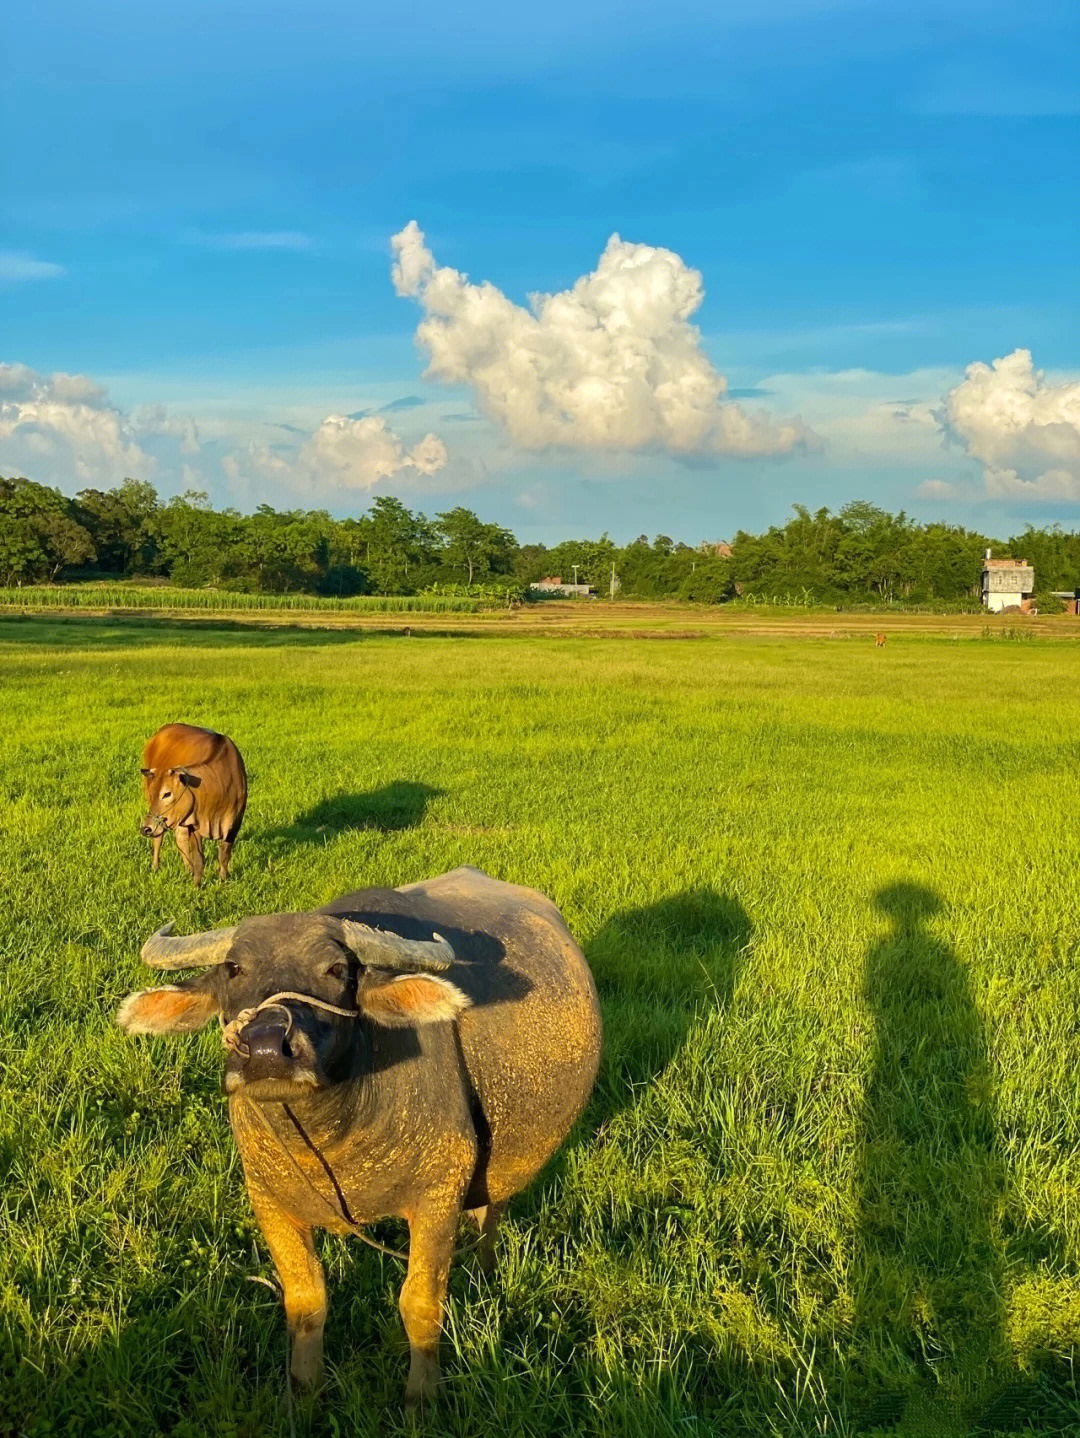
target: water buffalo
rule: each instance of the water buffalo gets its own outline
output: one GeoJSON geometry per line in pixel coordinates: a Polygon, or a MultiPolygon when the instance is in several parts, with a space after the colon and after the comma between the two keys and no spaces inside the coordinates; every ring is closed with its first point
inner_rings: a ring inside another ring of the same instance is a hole
{"type": "Polygon", "coordinates": [[[492,1266],[495,1228],[508,1200],[534,1177],[561,1143],[593,1090],[602,1034],[596,991],[584,957],[552,902],[536,891],[500,882],[471,867],[393,890],[373,888],[349,894],[314,912],[249,917],[232,928],[178,939],[167,925],[146,943],[142,958],[157,968],[213,967],[179,984],[130,994],[116,1014],[127,1032],[185,1032],[219,1018],[227,1051],[223,1084],[252,1206],[282,1283],[295,1380],[309,1386],[320,1378],[327,1302],[323,1272],[311,1242],[314,1228],[347,1235],[382,1217],[399,1216],[409,1224],[408,1270],[398,1303],[412,1352],[405,1398],[408,1407],[430,1396],[438,1379],[438,1346],[447,1279],[462,1210],[477,1222],[483,1267],[492,1266]]]}
{"type": "Polygon", "coordinates": [[[180,854],[196,885],[200,885],[204,868],[203,839],[217,840],[220,877],[227,878],[232,849],[238,835],[247,802],[247,781],[243,760],[231,738],[213,731],[179,723],[162,726],[147,743],[142,756],[143,785],[149,811],[140,824],[140,832],[152,840],[152,871],[158,871],[162,841],[170,828],[174,833],[180,854]]]}

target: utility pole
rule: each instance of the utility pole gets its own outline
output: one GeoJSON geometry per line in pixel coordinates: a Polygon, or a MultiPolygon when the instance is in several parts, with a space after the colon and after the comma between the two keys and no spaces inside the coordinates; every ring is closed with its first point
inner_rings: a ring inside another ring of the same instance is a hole
{"type": "Polygon", "coordinates": [[[572,565],[573,575],[573,583],[576,588],[577,585],[577,575],[578,567],[577,563],[572,565]]]}
{"type": "Polygon", "coordinates": [[[615,563],[613,560],[611,566],[610,591],[610,599],[614,601],[617,591],[617,580],[615,567],[615,563]]]}

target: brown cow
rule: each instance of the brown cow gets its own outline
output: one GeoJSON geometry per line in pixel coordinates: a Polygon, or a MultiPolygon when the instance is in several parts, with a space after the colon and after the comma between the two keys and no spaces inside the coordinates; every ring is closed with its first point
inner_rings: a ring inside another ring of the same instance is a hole
{"type": "Polygon", "coordinates": [[[231,852],[240,828],[247,801],[247,779],[242,757],[231,739],[217,732],[184,724],[169,724],[158,730],[146,744],[142,759],[143,785],[149,811],[140,826],[140,832],[152,840],[152,871],[158,871],[162,841],[170,829],[174,832],[179,852],[196,885],[200,884],[204,868],[203,839],[217,840],[220,877],[227,878],[231,852]]]}
{"type": "Polygon", "coordinates": [[[875,639],[876,647],[884,647],[886,640],[886,635],[883,633],[876,633],[875,639]]]}

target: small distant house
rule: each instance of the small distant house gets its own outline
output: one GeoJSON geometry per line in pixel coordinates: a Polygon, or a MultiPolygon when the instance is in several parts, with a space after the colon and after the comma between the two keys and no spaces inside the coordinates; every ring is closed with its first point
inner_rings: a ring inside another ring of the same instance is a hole
{"type": "Polygon", "coordinates": [[[571,583],[564,584],[559,576],[549,576],[530,584],[529,588],[531,592],[540,596],[570,596],[587,597],[595,593],[594,589],[588,585],[571,583]]]}
{"type": "Polygon", "coordinates": [[[987,549],[982,574],[982,603],[990,612],[999,612],[1008,608],[1029,609],[1034,588],[1034,570],[1025,559],[1003,558],[993,558],[991,549],[987,549]]]}

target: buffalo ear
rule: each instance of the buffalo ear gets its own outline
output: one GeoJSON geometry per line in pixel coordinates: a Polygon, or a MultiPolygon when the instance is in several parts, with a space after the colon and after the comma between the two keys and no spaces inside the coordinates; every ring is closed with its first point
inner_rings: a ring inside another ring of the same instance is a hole
{"type": "Polygon", "coordinates": [[[200,786],[202,781],[200,777],[188,771],[181,768],[172,768],[169,772],[176,775],[180,781],[185,787],[196,788],[200,786]]]}
{"type": "Polygon", "coordinates": [[[375,1023],[385,1027],[402,1027],[452,1021],[471,1005],[471,1000],[454,985],[445,979],[427,974],[406,974],[382,980],[370,978],[362,980],[357,997],[357,1005],[361,1012],[375,1023]]]}
{"type": "Polygon", "coordinates": [[[123,1002],[115,1014],[115,1022],[128,1033],[184,1033],[200,1029],[220,1011],[213,973],[203,973],[179,985],[169,985],[133,992],[123,1002]]]}

